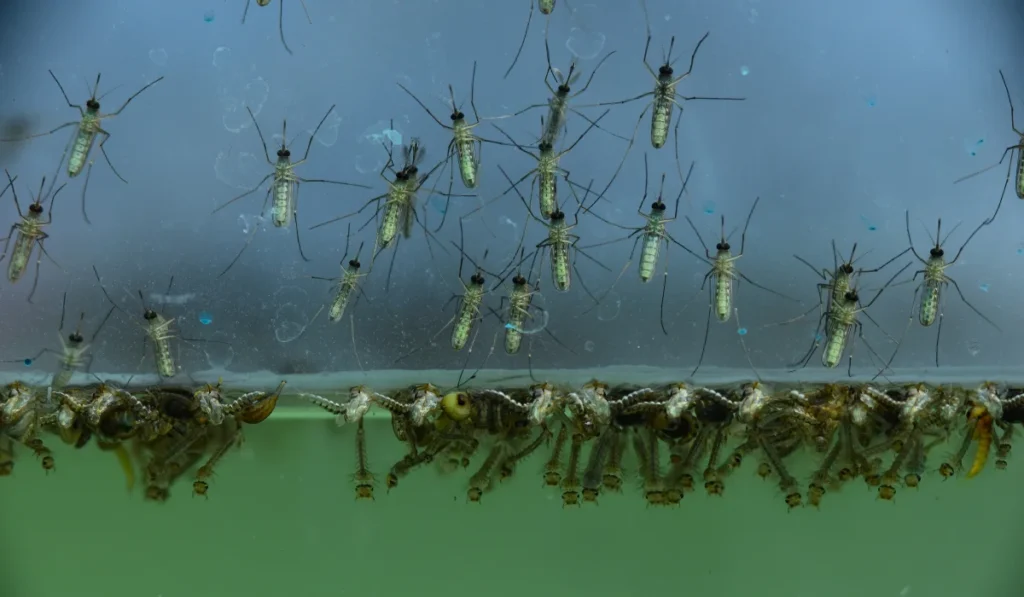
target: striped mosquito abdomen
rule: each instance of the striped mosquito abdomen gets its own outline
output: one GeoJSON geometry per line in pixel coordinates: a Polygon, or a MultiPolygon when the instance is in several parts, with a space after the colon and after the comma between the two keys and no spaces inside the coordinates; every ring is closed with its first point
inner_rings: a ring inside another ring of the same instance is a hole
{"type": "Polygon", "coordinates": [[[659,200],[654,203],[643,233],[639,270],[641,282],[649,282],[655,274],[662,241],[665,237],[665,223],[663,219],[665,205],[659,200]]]}
{"type": "Polygon", "coordinates": [[[554,151],[551,143],[544,141],[539,144],[539,157],[537,169],[538,192],[540,213],[543,218],[549,218],[558,206],[557,193],[558,158],[554,151]]]}
{"type": "Polygon", "coordinates": [[[714,302],[716,318],[722,322],[728,321],[731,315],[732,309],[733,278],[734,274],[731,254],[728,249],[722,249],[720,243],[714,266],[714,302]]]}
{"type": "Polygon", "coordinates": [[[286,227],[290,224],[295,205],[295,197],[297,190],[298,182],[292,170],[292,165],[290,161],[290,150],[278,150],[278,159],[275,169],[272,193],[272,219],[275,227],[286,227]]]}
{"type": "Polygon", "coordinates": [[[538,0],[538,6],[541,13],[546,15],[550,15],[553,11],[555,7],[556,0],[538,0]]]}
{"type": "Polygon", "coordinates": [[[467,124],[464,119],[453,123],[454,133],[454,142],[459,164],[460,175],[465,187],[469,189],[476,188],[478,183],[477,172],[477,159],[475,147],[476,140],[472,132],[472,126],[467,124]]]}
{"type": "Polygon", "coordinates": [[[465,291],[461,299],[459,308],[451,334],[451,345],[454,350],[458,351],[465,347],[468,341],[473,324],[479,313],[479,308],[483,299],[485,279],[480,273],[475,273],[471,278],[469,286],[465,287],[465,291]]]}
{"type": "Polygon", "coordinates": [[[549,232],[549,247],[551,259],[552,280],[555,288],[560,292],[569,291],[571,283],[570,260],[569,256],[570,244],[568,227],[565,223],[565,214],[556,208],[550,217],[549,232]]]}
{"type": "Polygon", "coordinates": [[[652,146],[656,149],[660,149],[666,144],[671,122],[672,113],[675,105],[674,101],[675,95],[675,85],[671,83],[672,79],[672,69],[668,68],[668,75],[664,72],[666,67],[662,66],[660,70],[659,80],[653,98],[651,129],[651,138],[652,146]]]}
{"type": "Polygon", "coordinates": [[[520,275],[516,275],[513,279],[513,289],[509,297],[509,312],[505,335],[505,349],[507,354],[516,354],[520,349],[523,335],[522,328],[529,313],[533,295],[532,291],[526,279],[520,275]]]}
{"type": "Polygon", "coordinates": [[[87,103],[87,110],[78,126],[72,145],[71,151],[68,161],[68,177],[74,177],[80,174],[87,162],[96,137],[97,131],[100,126],[100,119],[98,118],[99,104],[90,99],[87,103]]]}
{"type": "Polygon", "coordinates": [[[360,265],[358,260],[351,260],[347,268],[339,285],[338,292],[329,309],[329,320],[332,322],[337,322],[341,320],[351,296],[358,282],[360,265]]]}
{"type": "MultiPolygon", "coordinates": [[[[1024,200],[1024,149],[1018,146],[1017,155],[1015,186],[1016,194],[1018,198],[1024,200]]],[[[1024,136],[1021,137],[1020,145],[1024,147],[1024,136]]]]}
{"type": "Polygon", "coordinates": [[[826,340],[825,347],[822,353],[822,363],[825,367],[834,368],[839,364],[845,351],[850,333],[854,326],[857,306],[856,292],[851,290],[840,299],[834,302],[832,306],[832,312],[828,314],[828,318],[826,326],[826,340]]]}
{"type": "Polygon", "coordinates": [[[395,183],[391,184],[382,212],[378,243],[380,248],[388,247],[397,235],[403,207],[406,202],[407,191],[404,175],[400,173],[395,183]]]}

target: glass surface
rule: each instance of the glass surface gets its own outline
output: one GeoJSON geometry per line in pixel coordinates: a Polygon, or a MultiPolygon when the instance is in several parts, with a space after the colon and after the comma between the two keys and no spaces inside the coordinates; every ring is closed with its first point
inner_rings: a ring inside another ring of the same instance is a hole
{"type": "MultiPolygon", "coordinates": [[[[336,396],[361,383],[388,394],[414,383],[519,388],[542,380],[575,389],[591,378],[638,388],[680,381],[721,389],[760,379],[767,383],[956,384],[971,390],[984,380],[1021,385],[1020,266],[1024,244],[1017,231],[1020,152],[1002,153],[1022,139],[1012,128],[1003,74],[1024,131],[1024,12],[1018,2],[702,2],[559,0],[549,17],[529,1],[255,2],[74,2],[8,0],[0,5],[0,140],[0,165],[10,173],[22,214],[43,188],[44,252],[19,253],[20,220],[9,188],[0,199],[0,225],[12,227],[4,271],[25,257],[19,280],[0,283],[0,365],[5,383],[18,379],[46,393],[69,335],[79,329],[87,345],[72,385],[198,386],[221,379],[227,388],[269,391],[286,379],[286,398],[217,469],[208,498],[190,497],[188,472],[165,505],[145,501],[141,479],[129,494],[114,456],[91,445],[76,451],[44,433],[58,469],[47,475],[24,444],[0,497],[0,595],[210,595],[454,593],[785,595],[1016,595],[1018,466],[944,480],[935,470],[965,435],[970,403],[951,425],[951,444],[936,447],[918,492],[901,487],[892,504],[858,482],[815,507],[788,510],[776,482],[761,483],[753,457],[734,475],[722,500],[699,491],[676,510],[645,506],[631,455],[625,493],[573,510],[540,484],[545,456],[538,455],[479,504],[466,504],[467,479],[486,453],[476,452],[472,469],[445,476],[424,468],[389,494],[379,482],[403,453],[380,407],[367,416],[368,451],[379,480],[375,501],[352,500],[353,425],[335,429],[322,412],[299,405],[303,390],[336,396]],[[562,155],[556,196],[571,228],[568,291],[555,289],[549,235],[530,173],[542,136],[562,155]],[[415,138],[425,150],[411,234],[381,248],[381,214],[367,201],[389,191],[415,138]],[[821,366],[829,338],[828,275],[852,253],[859,273],[856,325],[834,368],[821,366]],[[662,149],[652,148],[650,97],[608,105],[655,89],[642,60],[649,31],[648,63],[656,73],[671,45],[674,75],[682,75],[706,32],[679,95],[662,149]],[[99,74],[100,114],[109,114],[149,83],[116,117],[106,119],[78,176],[67,176],[74,126],[26,140],[81,117],[66,101],[85,105],[99,74]],[[232,203],[267,177],[283,141],[300,164],[295,213],[272,213],[267,184],[232,203]],[[449,151],[452,96],[480,139],[478,185],[468,190],[449,151]],[[946,270],[933,325],[921,326],[922,275],[940,220],[946,270]],[[701,242],[714,254],[724,227],[737,278],[720,322],[712,311],[721,300],[701,242]],[[664,174],[665,231],[649,282],[641,283],[642,237],[664,174]],[[486,290],[461,350],[452,350],[452,321],[478,267],[486,290]],[[564,128],[551,125],[545,38],[554,79],[579,71],[564,128]],[[337,323],[327,321],[337,282],[344,264],[358,256],[362,275],[337,323]],[[511,323],[507,298],[519,271],[534,289],[527,318],[511,323]],[[166,344],[170,375],[157,375],[153,337],[166,344]],[[154,336],[142,314],[149,307],[171,323],[154,336]],[[515,355],[504,350],[508,329],[524,333],[515,355]]],[[[819,455],[808,447],[793,455],[805,487],[819,455]]]]}

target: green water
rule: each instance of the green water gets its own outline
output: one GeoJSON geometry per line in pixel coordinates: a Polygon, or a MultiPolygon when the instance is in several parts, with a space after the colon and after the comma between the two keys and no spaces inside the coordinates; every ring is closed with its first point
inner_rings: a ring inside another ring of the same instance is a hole
{"type": "MultiPolygon", "coordinates": [[[[415,470],[388,493],[383,475],[405,453],[386,417],[374,412],[367,420],[367,456],[378,481],[374,501],[356,500],[350,476],[355,466],[354,426],[337,427],[330,416],[288,403],[262,424],[246,427],[244,445],[228,454],[218,467],[207,497],[192,496],[187,475],[173,487],[167,503],[144,502],[138,485],[131,494],[115,457],[89,446],[77,451],[51,440],[58,469],[47,475],[26,450],[21,450],[14,474],[2,482],[3,573],[0,594],[26,597],[81,594],[110,596],[420,595],[753,595],[797,597],[927,596],[1008,597],[1020,594],[1015,567],[1021,539],[1014,512],[1024,489],[1024,477],[1012,456],[1005,472],[990,465],[975,479],[954,478],[946,481],[930,470],[917,490],[900,487],[894,501],[883,501],[860,479],[826,495],[819,510],[808,506],[789,510],[776,482],[760,480],[752,457],[728,478],[723,497],[708,497],[699,487],[676,507],[647,507],[631,453],[626,452],[623,494],[601,494],[598,503],[564,508],[558,490],[542,487],[541,474],[548,450],[543,447],[477,503],[466,500],[467,482],[483,453],[479,450],[470,468],[443,475],[434,464],[415,470]]],[[[818,459],[806,450],[786,460],[803,484],[818,459]]],[[[941,446],[933,451],[935,461],[954,449],[941,446]]]]}

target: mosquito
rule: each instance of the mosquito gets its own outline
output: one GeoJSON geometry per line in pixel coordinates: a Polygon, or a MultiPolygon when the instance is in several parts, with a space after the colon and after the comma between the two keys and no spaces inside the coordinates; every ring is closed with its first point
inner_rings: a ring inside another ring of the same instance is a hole
{"type": "MultiPolygon", "coordinates": [[[[664,268],[660,307],[660,325],[664,334],[668,334],[664,319],[664,304],[666,295],[668,274],[667,251],[670,242],[682,246],[667,230],[666,224],[678,219],[680,199],[685,192],[696,162],[692,161],[681,188],[675,199],[674,215],[670,218],[666,217],[667,207],[663,200],[664,187],[666,174],[662,174],[657,197],[650,207],[650,213],[646,214],[641,210],[647,199],[649,186],[649,175],[648,160],[646,152],[644,156],[645,172],[645,183],[644,192],[636,212],[647,221],[643,227],[631,227],[622,225],[607,219],[591,211],[589,207],[583,208],[605,223],[618,228],[631,231],[628,236],[584,247],[591,248],[635,238],[626,269],[632,263],[638,244],[641,248],[639,266],[639,276],[642,283],[647,283],[655,276],[662,246],[666,248],[666,262],[664,268]]],[[[609,288],[605,295],[612,290],[609,288]]]]}
{"type": "MultiPolygon", "coordinates": [[[[785,295],[756,283],[737,269],[736,262],[745,254],[745,238],[753,214],[759,202],[759,196],[752,205],[741,234],[741,244],[739,253],[734,256],[731,252],[731,246],[725,234],[725,217],[721,215],[721,229],[720,240],[716,245],[716,253],[713,257],[697,228],[689,217],[685,218],[693,230],[704,250],[705,256],[700,255],[680,243],[679,246],[712,268],[705,274],[701,287],[701,291],[711,279],[712,285],[708,287],[712,298],[709,303],[708,314],[701,352],[697,365],[690,376],[696,374],[702,363],[705,354],[712,312],[719,322],[727,322],[733,313],[739,311],[733,308],[734,283],[740,279],[757,288],[788,300],[799,302],[785,295]]],[[[748,362],[753,368],[743,337],[742,329],[737,321],[737,328],[748,362]]]]}
{"type": "MultiPolygon", "coordinates": [[[[1001,331],[997,324],[983,314],[965,298],[957,282],[945,273],[946,269],[956,263],[967,245],[981,229],[992,222],[992,218],[986,219],[968,236],[951,261],[946,261],[943,245],[952,233],[956,230],[957,225],[943,238],[941,234],[941,217],[938,221],[936,237],[932,238],[929,233],[929,238],[933,244],[926,259],[917,252],[910,231],[909,211],[907,211],[905,221],[910,249],[914,256],[924,267],[913,274],[912,281],[922,275],[922,281],[915,290],[914,299],[921,293],[920,304],[916,305],[919,323],[926,328],[938,321],[935,350],[935,365],[939,367],[939,343],[941,336],[943,314],[941,305],[942,289],[951,284],[957,292],[962,301],[978,316],[998,331],[1001,331]]],[[[910,322],[914,317],[912,308],[910,322]]]]}
{"type": "Polygon", "coordinates": [[[1006,148],[999,162],[956,180],[954,184],[964,181],[998,166],[1010,155],[1006,179],[995,214],[989,219],[994,219],[1000,208],[1008,185],[1013,173],[1014,167],[1013,152],[1017,151],[1015,183],[1015,191],[1018,198],[1024,200],[1024,132],[1016,127],[1014,116],[1014,107],[1012,98],[1002,70],[998,71],[1007,96],[1010,108],[1011,128],[1019,137],[1018,143],[1006,148]]]}
{"type": "Polygon", "coordinates": [[[22,212],[14,183],[15,179],[4,169],[20,221],[12,224],[8,236],[4,239],[4,248],[0,256],[0,262],[8,255],[11,239],[14,238],[14,246],[10,253],[7,276],[12,284],[18,282],[26,272],[36,246],[39,248],[39,256],[36,260],[35,274],[33,284],[27,299],[30,304],[38,285],[41,262],[44,255],[60,268],[45,249],[44,242],[50,236],[42,229],[52,223],[52,209],[56,198],[66,183],[54,190],[55,175],[47,189],[46,184],[46,177],[43,177],[38,194],[28,206],[27,214],[22,212]],[[49,209],[46,214],[47,219],[43,219],[44,210],[43,203],[49,198],[49,209]]]}
{"type": "MultiPolygon", "coordinates": [[[[279,33],[281,42],[283,46],[290,55],[293,53],[285,40],[283,25],[283,0],[279,0],[279,33]]],[[[246,0],[246,4],[243,12],[242,23],[244,26],[251,0],[246,0]]],[[[300,0],[303,9],[308,22],[312,26],[312,22],[305,4],[304,0],[300,0]]],[[[256,0],[257,5],[261,7],[268,6],[272,0],[256,0]]]]}
{"type": "Polygon", "coordinates": [[[57,391],[68,385],[75,372],[83,368],[87,370],[91,365],[94,355],[87,353],[110,317],[114,310],[114,306],[109,309],[87,344],[82,333],[82,327],[86,313],[82,312],[74,332],[68,335],[66,339],[61,335],[65,321],[67,292],[64,292],[62,303],[62,311],[58,331],[58,338],[61,344],[61,350],[57,351],[48,348],[44,348],[30,358],[2,362],[23,362],[30,365],[46,354],[51,354],[57,356],[59,363],[59,368],[53,375],[49,386],[57,391]]]}
{"type": "MultiPolygon", "coordinates": [[[[267,163],[275,169],[268,174],[253,188],[233,198],[215,209],[214,214],[231,204],[259,190],[268,180],[273,179],[267,190],[261,214],[261,219],[266,212],[267,206],[271,204],[271,218],[275,227],[286,228],[295,220],[296,240],[301,258],[305,261],[310,261],[303,252],[299,231],[297,210],[299,183],[325,183],[367,189],[372,188],[362,184],[322,179],[309,179],[298,176],[293,169],[307,161],[315,137],[321,127],[336,106],[332,104],[310,136],[304,156],[301,160],[292,163],[287,134],[287,120],[283,121],[282,143],[276,153],[278,161],[274,162],[270,159],[267,145],[257,122],[250,108],[246,108],[262,143],[267,163]]],[[[237,255],[218,276],[224,276],[238,260],[252,241],[259,227],[255,225],[247,240],[237,255]]]]}
{"type": "Polygon", "coordinates": [[[341,260],[342,274],[341,278],[334,278],[311,276],[315,279],[336,282],[336,292],[328,311],[329,322],[336,323],[342,319],[354,292],[363,292],[359,286],[360,280],[368,274],[360,273],[361,265],[359,258],[364,245],[361,243],[353,259],[346,261],[349,249],[351,229],[351,224],[349,224],[346,239],[345,251],[341,260]]]}
{"type": "MultiPolygon", "coordinates": [[[[68,106],[77,109],[81,116],[81,120],[66,122],[47,132],[11,139],[0,139],[0,142],[12,142],[50,135],[67,127],[76,126],[77,130],[70,143],[71,154],[68,160],[67,170],[69,177],[77,177],[85,167],[97,135],[103,136],[98,146],[104,158],[113,172],[122,182],[127,183],[114,166],[106,152],[104,146],[111,134],[101,127],[103,120],[118,116],[130,102],[147,89],[162,80],[162,76],[144,86],[132,95],[114,112],[105,114],[100,112],[100,101],[106,96],[97,97],[101,77],[101,73],[97,75],[95,86],[90,90],[91,94],[84,107],[71,102],[62,85],[52,71],[47,70],[58,86],[68,106]]],[[[83,215],[87,223],[90,223],[85,211],[83,194],[83,215]]]]}

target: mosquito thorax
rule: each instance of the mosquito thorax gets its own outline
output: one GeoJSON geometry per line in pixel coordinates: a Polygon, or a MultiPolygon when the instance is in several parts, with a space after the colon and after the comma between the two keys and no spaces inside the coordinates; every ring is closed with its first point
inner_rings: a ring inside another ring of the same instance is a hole
{"type": "Polygon", "coordinates": [[[478,272],[471,275],[470,281],[474,286],[478,286],[482,287],[486,282],[484,276],[478,272]]]}
{"type": "Polygon", "coordinates": [[[277,157],[280,158],[290,158],[291,153],[290,152],[287,148],[282,148],[277,151],[277,157]]]}
{"type": "Polygon", "coordinates": [[[144,312],[143,317],[146,321],[151,321],[157,319],[158,315],[154,310],[150,309],[146,309],[144,312]]]}
{"type": "Polygon", "coordinates": [[[944,250],[940,247],[935,247],[930,250],[929,255],[933,258],[942,258],[944,255],[944,250]]]}

